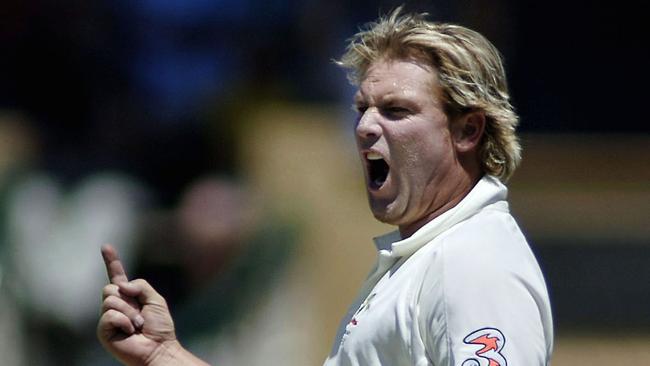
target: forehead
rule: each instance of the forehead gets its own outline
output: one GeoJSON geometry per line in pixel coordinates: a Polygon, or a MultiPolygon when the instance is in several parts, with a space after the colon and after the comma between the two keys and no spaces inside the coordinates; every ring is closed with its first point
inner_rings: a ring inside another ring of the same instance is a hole
{"type": "Polygon", "coordinates": [[[375,62],[370,65],[360,83],[359,90],[355,96],[355,100],[374,99],[380,97],[393,96],[408,97],[431,96],[437,81],[437,76],[435,70],[430,66],[418,61],[412,60],[387,60],[383,59],[375,62]]]}

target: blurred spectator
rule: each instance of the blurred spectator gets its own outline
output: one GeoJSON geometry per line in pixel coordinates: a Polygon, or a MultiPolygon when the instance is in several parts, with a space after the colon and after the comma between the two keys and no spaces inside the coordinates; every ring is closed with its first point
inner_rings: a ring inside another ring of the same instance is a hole
{"type": "Polygon", "coordinates": [[[127,263],[131,257],[138,226],[138,218],[144,206],[146,195],[139,183],[121,174],[101,172],[92,173],[74,182],[60,180],[58,172],[41,168],[40,140],[29,119],[18,113],[3,112],[0,117],[0,211],[2,218],[0,242],[0,257],[1,287],[3,304],[1,317],[13,320],[4,324],[0,331],[17,334],[8,344],[13,344],[12,351],[29,364],[50,365],[70,363],[83,343],[94,340],[94,326],[100,299],[96,293],[105,281],[105,274],[101,266],[97,266],[97,255],[100,245],[108,240],[122,249],[127,263]],[[23,331],[29,334],[29,349],[23,352],[19,335],[23,331]],[[78,347],[61,346],[66,340],[77,340],[78,347]]]}
{"type": "Polygon", "coordinates": [[[19,366],[26,365],[24,354],[26,349],[24,345],[26,338],[23,333],[21,320],[22,320],[21,314],[14,301],[12,296],[3,285],[2,280],[2,266],[0,266],[0,364],[5,365],[19,366]]]}
{"type": "Polygon", "coordinates": [[[16,301],[15,294],[9,287],[7,278],[8,264],[8,253],[5,220],[6,214],[4,207],[6,200],[7,190],[13,180],[25,167],[29,165],[37,151],[36,143],[33,132],[28,125],[27,119],[23,114],[16,111],[6,111],[0,110],[0,364],[18,366],[27,365],[24,355],[24,344],[25,340],[22,321],[24,316],[16,301]]]}
{"type": "Polygon", "coordinates": [[[18,294],[26,301],[29,309],[39,315],[57,319],[73,329],[82,329],[95,321],[97,300],[88,302],[105,281],[105,275],[96,265],[97,251],[102,243],[111,242],[124,251],[126,262],[130,260],[131,247],[134,242],[142,193],[136,183],[123,176],[104,174],[92,175],[70,191],[56,182],[56,178],[48,174],[35,172],[20,180],[9,194],[7,203],[8,221],[7,235],[18,294]],[[56,268],[66,268],[65,272],[56,268]]]}
{"type": "Polygon", "coordinates": [[[246,188],[243,184],[224,177],[208,177],[199,180],[188,187],[175,211],[159,217],[150,223],[147,236],[141,250],[143,254],[137,276],[147,278],[168,299],[176,324],[178,336],[192,349],[207,360],[219,364],[226,360],[230,364],[263,364],[264,360],[277,359],[303,338],[289,334],[289,327],[272,326],[274,339],[262,338],[269,322],[275,322],[288,316],[298,316],[288,304],[285,291],[281,285],[296,241],[294,228],[274,218],[265,206],[263,199],[246,188]],[[255,356],[234,345],[256,348],[255,356]],[[290,347],[272,347],[282,342],[290,347]]]}
{"type": "Polygon", "coordinates": [[[118,175],[100,174],[89,177],[69,191],[58,183],[54,177],[45,173],[34,172],[15,183],[8,195],[6,204],[8,257],[7,285],[18,298],[26,317],[26,326],[30,333],[30,345],[36,347],[40,352],[30,352],[30,364],[48,365],[67,363],[74,359],[75,348],[61,347],[60,343],[64,338],[90,341],[94,338],[93,325],[100,299],[97,294],[97,289],[102,287],[106,279],[101,267],[96,264],[98,251],[101,244],[108,241],[120,248],[126,261],[130,262],[136,235],[142,199],[142,191],[133,180],[118,175]]]}

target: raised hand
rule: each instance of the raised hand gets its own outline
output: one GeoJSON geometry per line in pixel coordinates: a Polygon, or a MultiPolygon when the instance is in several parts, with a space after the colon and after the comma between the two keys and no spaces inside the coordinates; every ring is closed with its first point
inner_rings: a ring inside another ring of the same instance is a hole
{"type": "Polygon", "coordinates": [[[177,354],[181,348],[175,338],[174,325],[165,300],[144,280],[140,279],[129,281],[123,266],[115,249],[109,245],[105,245],[101,249],[110,283],[104,287],[101,314],[97,329],[97,335],[103,346],[121,362],[128,365],[153,365],[172,355],[177,354]]]}

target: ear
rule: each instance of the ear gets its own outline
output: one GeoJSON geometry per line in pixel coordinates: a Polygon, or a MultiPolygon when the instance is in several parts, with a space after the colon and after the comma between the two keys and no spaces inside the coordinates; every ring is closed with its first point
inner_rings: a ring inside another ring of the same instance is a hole
{"type": "Polygon", "coordinates": [[[485,113],[481,111],[475,111],[463,115],[451,124],[451,132],[453,145],[458,153],[466,153],[476,148],[479,144],[483,135],[486,123],[485,113]]]}

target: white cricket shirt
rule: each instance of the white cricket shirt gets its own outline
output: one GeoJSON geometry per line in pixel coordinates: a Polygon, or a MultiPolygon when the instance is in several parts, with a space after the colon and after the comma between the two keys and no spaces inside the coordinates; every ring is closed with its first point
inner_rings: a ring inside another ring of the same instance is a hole
{"type": "Polygon", "coordinates": [[[359,296],[341,323],[332,351],[324,366],[382,365],[389,366],[407,365],[464,366],[538,366],[549,365],[553,339],[551,310],[546,286],[538,264],[516,222],[510,214],[506,200],[507,188],[494,177],[484,176],[459,204],[428,223],[407,239],[402,240],[397,231],[375,239],[378,250],[377,264],[362,288],[359,296]]]}

